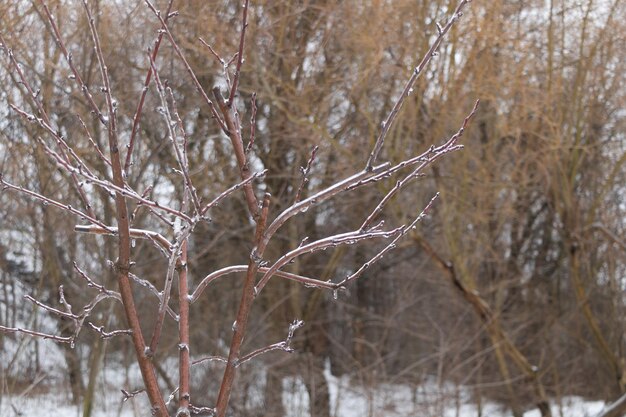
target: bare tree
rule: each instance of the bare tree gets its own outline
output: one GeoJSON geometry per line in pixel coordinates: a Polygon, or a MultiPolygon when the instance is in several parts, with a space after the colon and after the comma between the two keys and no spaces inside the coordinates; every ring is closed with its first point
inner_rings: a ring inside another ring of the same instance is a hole
{"type": "Polygon", "coordinates": [[[304,324],[297,316],[287,327],[285,340],[246,352],[242,349],[253,304],[271,279],[281,279],[332,292],[335,297],[398,245],[399,240],[416,227],[434,206],[437,195],[397,226],[388,227],[383,216],[385,208],[431,165],[446,155],[463,148],[459,142],[478,107],[478,100],[453,135],[442,143],[415,155],[406,155],[399,163],[380,162],[382,149],[406,99],[452,27],[457,22],[470,0],[461,0],[445,22],[436,24],[436,35],[422,59],[413,70],[386,117],[381,121],[378,135],[367,155],[363,155],[363,168],[303,196],[302,188],[310,179],[315,159],[315,148],[303,170],[291,204],[278,211],[272,210],[271,189],[262,181],[267,171],[254,156],[256,107],[254,93],[250,99],[250,130],[244,129],[240,88],[250,9],[249,0],[242,5],[238,48],[230,59],[206,44],[222,68],[225,86],[214,88],[210,94],[205,90],[170,27],[170,21],[177,16],[170,1],[165,12],[145,0],[158,25],[157,39],[147,55],[149,66],[128,134],[122,133],[115,87],[112,83],[92,8],[83,0],[83,7],[100,74],[98,90],[83,76],[49,6],[42,0],[40,10],[83,103],[90,111],[94,120],[86,121],[82,138],[66,137],[40,98],[40,92],[26,75],[19,61],[19,51],[14,51],[1,34],[0,41],[22,100],[10,100],[9,107],[27,123],[35,124],[38,134],[28,140],[44,153],[79,198],[81,206],[73,206],[58,198],[14,182],[5,175],[0,175],[3,192],[13,192],[64,212],[78,221],[75,232],[109,236],[117,243],[116,259],[110,263],[117,285],[116,291],[103,284],[106,280],[88,273],[76,258],[73,267],[86,286],[98,293],[79,310],[59,286],[59,303],[28,297],[36,306],[71,323],[71,331],[59,335],[22,327],[0,326],[0,330],[49,339],[73,346],[82,330],[87,327],[104,339],[119,336],[130,336],[153,415],[164,417],[170,415],[167,401],[157,377],[158,356],[164,345],[163,328],[166,320],[173,320],[178,326],[177,348],[179,352],[176,417],[208,412],[220,417],[226,416],[238,369],[250,360],[271,351],[291,351],[294,332],[304,324]],[[165,39],[185,69],[187,80],[193,84],[222,135],[229,139],[240,179],[230,187],[210,196],[200,196],[194,184],[194,168],[190,163],[188,134],[183,115],[179,114],[176,93],[162,77],[158,62],[159,47],[165,39]],[[238,220],[253,229],[248,263],[221,268],[206,275],[195,287],[191,286],[187,270],[190,238],[199,225],[210,223],[212,215],[226,199],[235,198],[241,192],[248,212],[238,220]],[[293,218],[305,214],[308,210],[391,178],[396,183],[368,209],[356,229],[312,239],[302,235],[298,245],[286,249],[274,258],[267,258],[266,249],[272,245],[281,229],[293,218]],[[244,278],[227,356],[216,355],[192,362],[190,340],[190,308],[213,282],[230,274],[244,274],[244,278]],[[139,172],[133,164],[141,140],[138,131],[146,95],[151,88],[156,93],[171,159],[175,166],[172,171],[181,192],[166,203],[162,197],[163,189],[133,187],[133,175],[139,172]],[[345,276],[327,280],[288,271],[289,265],[299,258],[314,253],[379,240],[385,242],[376,253],[345,276]],[[206,407],[191,397],[190,375],[193,364],[213,360],[225,363],[215,407],[206,407]],[[159,288],[133,273],[133,250],[138,239],[148,241],[168,263],[159,288]],[[127,328],[114,330],[92,321],[91,314],[102,301],[122,302],[127,328]],[[139,313],[134,292],[140,289],[152,293],[156,304],[149,318],[139,313]],[[93,200],[104,195],[114,209],[111,221],[93,200]],[[152,229],[134,226],[138,212],[149,218],[144,224],[161,225],[152,229]],[[91,148],[87,159],[82,149],[85,143],[91,148]]]}

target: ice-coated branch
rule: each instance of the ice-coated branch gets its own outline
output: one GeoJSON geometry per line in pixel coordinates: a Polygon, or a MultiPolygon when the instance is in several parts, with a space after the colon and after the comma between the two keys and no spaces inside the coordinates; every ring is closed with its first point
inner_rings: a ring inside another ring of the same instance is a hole
{"type": "Polygon", "coordinates": [[[308,176],[309,176],[311,168],[316,156],[317,151],[320,147],[316,145],[312,149],[310,157],[307,162],[306,166],[300,168],[302,175],[302,177],[294,199],[294,204],[298,202],[300,198],[302,191],[305,185],[309,180],[308,176]]]}
{"type": "MultiPolygon", "coordinates": [[[[137,360],[150,403],[152,413],[157,417],[168,417],[167,409],[159,387],[154,368],[147,351],[139,317],[136,307],[129,277],[130,269],[131,242],[129,216],[126,198],[122,192],[115,192],[114,198],[115,204],[115,216],[118,228],[117,232],[118,240],[118,256],[115,266],[115,271],[128,325],[132,331],[131,336],[137,360]]],[[[114,185],[122,190],[126,188],[125,174],[122,167],[116,119],[116,106],[113,101],[108,72],[95,24],[85,0],[82,1],[86,12],[104,87],[104,91],[108,112],[106,123],[110,158],[114,185]]],[[[53,20],[49,15],[49,21],[53,20]]]]}
{"type": "Polygon", "coordinates": [[[383,146],[385,139],[405,100],[411,93],[417,80],[425,67],[436,54],[439,47],[445,36],[462,14],[463,8],[472,0],[461,0],[444,27],[437,25],[438,30],[438,34],[433,43],[420,62],[414,69],[401,94],[395,103],[392,109],[386,118],[381,124],[381,129],[366,164],[366,171],[371,170],[383,146]]]}
{"type": "Polygon", "coordinates": [[[229,68],[232,63],[236,58],[239,55],[236,53],[232,56],[230,60],[226,61],[215,51],[213,47],[201,38],[199,38],[200,42],[208,48],[211,53],[216,59],[220,64],[223,74],[224,78],[229,89],[232,87],[231,81],[230,79],[229,68]]]}
{"type": "Polygon", "coordinates": [[[145,392],[145,389],[140,389],[133,391],[128,391],[123,389],[119,390],[122,392],[123,396],[122,402],[125,402],[130,399],[141,393],[145,392]]]}
{"type": "MultiPolygon", "coordinates": [[[[246,272],[249,266],[245,265],[233,265],[213,272],[205,277],[198,285],[191,296],[191,302],[194,303],[202,294],[208,285],[220,277],[234,273],[246,272]]],[[[275,276],[298,282],[308,287],[331,289],[336,289],[336,285],[330,282],[315,279],[300,275],[278,270],[273,274],[275,276]]],[[[265,274],[270,269],[266,267],[259,267],[257,273],[265,274]]]]}
{"type": "Polygon", "coordinates": [[[242,64],[244,60],[244,56],[245,36],[248,23],[247,24],[249,5],[249,0],[245,0],[244,4],[242,5],[243,9],[242,16],[242,25],[240,37],[239,47],[237,57],[237,62],[236,67],[228,100],[228,106],[230,107],[234,106],[234,102],[235,96],[237,92],[241,69],[242,64]]]}
{"type": "Polygon", "coordinates": [[[214,408],[203,406],[196,406],[192,405],[190,405],[189,409],[192,414],[202,415],[215,416],[216,412],[216,409],[214,408]]]}
{"type": "Polygon", "coordinates": [[[268,352],[277,350],[281,350],[288,353],[292,353],[294,351],[291,346],[291,342],[295,331],[304,325],[304,322],[301,320],[294,320],[290,325],[286,339],[280,342],[261,348],[257,349],[250,353],[246,355],[242,356],[237,365],[238,366],[242,365],[242,364],[268,352]]]}
{"type": "MultiPolygon", "coordinates": [[[[182,145],[183,149],[181,151],[178,141],[177,136],[173,128],[174,122],[170,112],[164,87],[161,82],[158,70],[154,61],[150,58],[150,62],[154,75],[154,79],[161,102],[161,113],[165,119],[170,141],[174,150],[174,155],[184,180],[184,186],[189,192],[196,213],[200,213],[200,202],[190,176],[188,161],[186,157],[186,138],[182,121],[179,119],[177,122],[180,128],[183,132],[184,140],[182,145]]],[[[175,107],[175,100],[172,93],[170,96],[175,107]]]]}
{"type": "Polygon", "coordinates": [[[75,80],[92,111],[104,126],[107,126],[108,121],[100,109],[95,102],[91,93],[74,64],[72,54],[68,50],[64,42],[53,16],[44,0],[39,0],[42,6],[48,22],[53,32],[54,38],[66,61],[72,73],[72,79],[75,80]]]}
{"type": "Polygon", "coordinates": [[[268,270],[259,281],[255,288],[255,293],[257,296],[267,283],[274,273],[297,257],[303,254],[323,250],[330,247],[335,247],[341,245],[351,245],[363,240],[378,238],[382,238],[386,239],[395,237],[402,233],[404,226],[387,231],[370,230],[366,231],[359,230],[331,236],[303,245],[298,246],[297,248],[290,251],[281,256],[268,270]]]}
{"type": "Polygon", "coordinates": [[[227,63],[212,46],[199,36],[198,40],[204,45],[208,48],[211,53],[216,59],[220,64],[223,67],[227,68],[227,63]]]}
{"type": "MultiPolygon", "coordinates": [[[[37,99],[38,94],[35,93],[30,85],[15,57],[13,52],[10,48],[6,48],[8,56],[12,66],[17,73],[21,83],[26,89],[29,97],[33,100],[38,111],[43,121],[49,126],[51,126],[50,119],[41,101],[37,99]]],[[[72,183],[79,195],[82,202],[90,217],[95,218],[96,216],[84,190],[80,186],[76,174],[72,173],[70,175],[72,183]]],[[[65,161],[69,163],[69,158],[65,153],[65,149],[59,146],[59,151],[65,160],[65,161]]],[[[7,45],[1,33],[0,34],[0,43],[7,45]]]]}
{"type": "MultiPolygon", "coordinates": [[[[245,149],[243,143],[239,116],[236,105],[230,105],[226,103],[218,87],[213,88],[213,94],[224,119],[227,129],[225,132],[230,139],[240,173],[240,178],[244,181],[251,176],[250,169],[245,149]]],[[[259,204],[250,182],[247,182],[243,187],[246,204],[251,215],[256,221],[259,214],[259,204]]]]}
{"type": "Polygon", "coordinates": [[[219,195],[214,199],[203,207],[200,213],[201,216],[204,216],[208,210],[212,208],[217,206],[222,200],[230,195],[234,192],[245,186],[249,183],[253,181],[266,175],[267,169],[263,170],[250,175],[249,177],[225,190],[219,195]]]}
{"type": "MultiPolygon", "coordinates": [[[[134,282],[142,287],[147,289],[151,294],[155,295],[158,300],[160,305],[162,299],[162,295],[154,285],[148,281],[137,276],[135,274],[129,273],[129,276],[134,282]]],[[[166,311],[170,316],[173,320],[178,321],[178,315],[170,308],[172,307],[167,306],[166,311]]]]}
{"type": "Polygon", "coordinates": [[[74,344],[74,337],[70,336],[66,337],[49,334],[35,331],[21,328],[11,327],[7,327],[0,324],[0,331],[8,333],[22,333],[31,336],[40,337],[44,339],[50,339],[62,343],[67,343],[74,344]]]}
{"type": "Polygon", "coordinates": [[[110,161],[103,152],[99,145],[95,141],[85,123],[80,116],[81,115],[75,114],[84,131],[86,135],[89,142],[96,152],[101,160],[105,162],[110,168],[112,166],[110,161]]]}
{"type": "MultiPolygon", "coordinates": [[[[168,253],[172,253],[173,244],[168,239],[156,232],[142,229],[138,229],[130,228],[129,233],[131,238],[149,239],[155,242],[164,250],[168,253]]],[[[101,226],[101,227],[85,225],[77,225],[73,228],[76,232],[103,235],[118,236],[118,228],[110,226],[101,226]]]]}
{"type": "Polygon", "coordinates": [[[226,127],[224,122],[220,116],[213,102],[211,101],[202,87],[195,74],[182,52],[178,44],[175,40],[165,20],[162,16],[160,11],[156,9],[154,5],[148,0],[144,0],[148,7],[155,15],[160,22],[162,27],[161,32],[166,34],[175,52],[183,63],[197,90],[208,106],[211,112],[212,116],[216,121],[222,130],[226,132],[226,127]]]}
{"type": "MultiPolygon", "coordinates": [[[[139,124],[141,120],[142,112],[145,99],[151,79],[152,73],[152,66],[150,65],[147,72],[140,98],[134,115],[130,138],[128,143],[123,171],[128,173],[132,162],[132,155],[134,148],[137,135],[139,128],[139,124]]],[[[151,62],[155,61],[161,44],[164,33],[159,31],[153,47],[152,53],[149,58],[151,62]]],[[[169,0],[164,21],[167,23],[170,17],[170,12],[173,4],[173,0],[169,0]]]]}
{"type": "MultiPolygon", "coordinates": [[[[114,183],[100,178],[96,176],[86,167],[79,163],[78,168],[73,165],[66,159],[50,148],[41,141],[38,142],[43,145],[44,151],[56,162],[58,167],[68,172],[73,178],[82,177],[85,183],[93,184],[108,191],[110,193],[117,193],[130,198],[141,204],[153,209],[158,209],[183,219],[189,223],[193,221],[191,217],[181,211],[162,205],[156,201],[149,200],[135,191],[129,188],[125,184],[121,187],[114,183]]],[[[77,182],[76,186],[79,191],[83,193],[82,182],[77,182]]],[[[89,212],[91,212],[91,206],[89,205],[89,212]]],[[[90,216],[95,218],[95,215],[90,216]]]]}
{"type": "Polygon", "coordinates": [[[100,292],[110,295],[114,295],[121,301],[119,294],[114,291],[108,289],[102,285],[96,283],[88,276],[86,272],[79,267],[76,262],[73,262],[73,266],[81,278],[83,278],[87,283],[87,287],[96,289],[100,292]]]}
{"type": "Polygon", "coordinates": [[[43,205],[48,205],[56,207],[66,211],[84,220],[86,220],[103,229],[106,230],[107,226],[95,218],[79,210],[68,204],[64,204],[38,193],[20,186],[14,185],[6,181],[0,172],[0,185],[2,186],[2,190],[11,190],[22,193],[37,200],[41,201],[43,205]]]}
{"type": "Polygon", "coordinates": [[[377,174],[385,171],[391,164],[385,163],[373,168],[371,172],[363,170],[343,180],[337,182],[307,198],[287,208],[277,216],[267,228],[262,239],[262,243],[265,247],[272,237],[284,223],[292,217],[300,213],[305,212],[311,207],[321,203],[349,189],[357,184],[364,179],[371,177],[373,174],[377,174]]]}
{"type": "Polygon", "coordinates": [[[246,331],[249,315],[254,301],[255,285],[255,277],[259,267],[258,259],[262,256],[265,248],[262,244],[262,238],[265,230],[269,209],[271,195],[267,192],[264,196],[263,202],[257,222],[256,226],[254,242],[254,248],[251,253],[245,280],[242,291],[235,323],[233,326],[233,334],[230,345],[228,359],[220,387],[216,407],[217,417],[225,417],[228,404],[236,372],[236,365],[240,358],[240,354],[241,348],[246,331]]]}
{"type": "Polygon", "coordinates": [[[104,326],[97,326],[91,322],[87,322],[88,325],[95,331],[100,334],[101,338],[106,339],[111,338],[117,336],[126,335],[130,335],[133,331],[130,329],[114,330],[108,332],[104,330],[104,326]]]}
{"type": "Polygon", "coordinates": [[[190,226],[181,230],[176,239],[177,243],[174,245],[169,258],[164,287],[161,296],[157,317],[148,350],[148,355],[153,356],[156,352],[160,340],[162,328],[166,312],[168,307],[174,275],[177,269],[186,268],[186,264],[182,262],[181,258],[183,247],[185,247],[187,239],[191,233],[192,229],[190,226]]]}
{"type": "Polygon", "coordinates": [[[254,145],[256,133],[256,119],[257,113],[256,96],[256,92],[253,92],[251,96],[251,105],[250,128],[250,133],[248,145],[247,145],[244,153],[249,154],[252,149],[254,145]]]}
{"type": "Polygon", "coordinates": [[[436,160],[454,148],[456,149],[458,141],[463,134],[465,129],[477,110],[479,103],[477,99],[472,110],[465,118],[462,125],[456,133],[452,136],[442,145],[436,148],[432,148],[426,153],[425,158],[411,173],[407,175],[401,180],[396,182],[395,186],[383,197],[379,203],[362,224],[360,230],[366,230],[380,213],[389,201],[403,188],[411,181],[421,175],[422,171],[436,160]]]}
{"type": "Polygon", "coordinates": [[[74,343],[83,327],[85,321],[98,303],[106,299],[112,298],[120,302],[120,296],[116,293],[108,291],[102,291],[90,302],[82,308],[80,314],[76,314],[72,312],[72,307],[66,299],[63,288],[63,284],[59,288],[59,303],[64,307],[65,311],[63,311],[43,303],[29,295],[25,295],[24,298],[41,308],[51,313],[72,320],[74,327],[74,332],[72,336],[70,336],[70,343],[73,348],[74,343]]]}
{"type": "Polygon", "coordinates": [[[29,295],[25,295],[23,298],[35,304],[39,307],[54,314],[74,320],[78,320],[80,317],[70,312],[65,312],[55,308],[47,305],[37,300],[29,295]]]}
{"type": "Polygon", "coordinates": [[[411,230],[427,215],[435,201],[438,197],[440,193],[436,193],[431,199],[417,217],[409,224],[403,227],[398,235],[387,245],[369,260],[362,265],[357,271],[336,284],[337,288],[345,288],[346,285],[360,277],[365,271],[367,269],[382,258],[388,252],[395,248],[397,244],[397,242],[411,230]]]}
{"type": "MultiPolygon", "coordinates": [[[[94,175],[86,164],[67,143],[65,139],[60,132],[54,129],[42,118],[38,117],[23,110],[11,103],[9,103],[9,107],[11,108],[23,118],[30,122],[35,122],[52,136],[57,144],[58,147],[71,155],[74,160],[78,163],[80,169],[93,176],[94,175]]],[[[66,155],[63,157],[55,152],[45,144],[44,140],[38,137],[38,142],[42,145],[48,154],[53,154],[54,157],[66,164],[72,165],[66,155]]]]}
{"type": "Polygon", "coordinates": [[[195,365],[200,364],[206,362],[214,362],[212,361],[218,362],[227,363],[227,358],[219,356],[206,356],[208,357],[203,357],[192,362],[192,365],[195,365]]]}

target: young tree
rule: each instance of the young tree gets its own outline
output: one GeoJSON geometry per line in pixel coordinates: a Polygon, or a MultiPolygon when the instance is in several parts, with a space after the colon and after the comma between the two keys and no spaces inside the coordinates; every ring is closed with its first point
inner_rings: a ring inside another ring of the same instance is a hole
{"type": "MultiPolygon", "coordinates": [[[[2,332],[17,332],[73,346],[83,328],[88,327],[103,339],[119,336],[130,337],[153,415],[164,417],[171,414],[157,377],[159,354],[165,342],[163,334],[165,320],[173,320],[178,326],[177,347],[179,351],[176,416],[210,412],[220,417],[226,416],[238,369],[247,362],[270,351],[290,351],[294,332],[304,324],[297,318],[288,326],[286,339],[245,353],[242,348],[253,304],[263,292],[270,279],[290,280],[305,286],[333,292],[335,297],[390,251],[425,217],[435,202],[437,195],[397,226],[388,226],[383,218],[385,207],[437,160],[461,148],[460,139],[478,107],[478,100],[450,138],[415,155],[405,155],[400,162],[380,162],[384,142],[411,92],[453,25],[457,22],[470,0],[461,0],[444,23],[435,23],[436,34],[420,62],[415,66],[379,128],[379,132],[368,153],[363,155],[362,167],[348,175],[313,188],[312,170],[316,162],[316,147],[301,170],[301,181],[292,187],[289,205],[272,198],[276,182],[262,180],[275,165],[255,156],[257,107],[254,96],[240,93],[251,7],[247,0],[242,4],[237,53],[227,57],[203,41],[223,70],[223,84],[207,92],[169,25],[177,16],[171,1],[163,11],[147,0],[146,7],[152,12],[159,35],[145,58],[149,64],[132,120],[120,115],[119,109],[130,105],[119,101],[125,86],[112,84],[109,70],[120,70],[106,60],[95,7],[83,0],[84,15],[99,70],[99,81],[85,77],[51,7],[43,0],[36,6],[56,45],[54,66],[45,71],[59,71],[60,62],[69,73],[70,98],[86,108],[76,113],[84,132],[67,135],[62,118],[50,116],[56,98],[48,81],[33,79],[20,62],[20,52],[0,34],[9,72],[15,83],[8,102],[11,112],[20,116],[28,136],[24,143],[36,150],[37,166],[44,166],[44,155],[53,165],[41,174],[62,180],[80,201],[79,206],[68,203],[61,190],[49,191],[17,182],[5,171],[0,176],[3,193],[16,193],[78,219],[75,232],[109,236],[116,250],[108,255],[117,290],[107,287],[106,267],[97,272],[92,265],[81,265],[80,250],[75,245],[61,257],[51,255],[50,259],[72,259],[74,266],[59,261],[51,269],[71,275],[70,269],[97,294],[80,309],[71,306],[77,302],[59,285],[59,301],[27,297],[33,304],[72,326],[57,335],[19,326],[0,325],[2,332]],[[187,83],[192,83],[220,134],[214,139],[216,149],[227,137],[233,159],[229,165],[239,172],[239,181],[211,195],[200,195],[195,185],[201,175],[190,161],[201,159],[203,155],[191,155],[193,136],[178,109],[179,98],[170,81],[162,78],[158,52],[166,41],[183,66],[187,83]],[[247,264],[232,265],[209,272],[194,288],[187,273],[193,232],[212,224],[212,218],[229,199],[242,198],[247,212],[240,212],[236,223],[220,227],[253,231],[247,239],[251,246],[247,264]],[[244,275],[226,358],[218,355],[192,361],[190,308],[216,280],[231,274],[244,275]],[[333,199],[340,199],[391,178],[396,184],[364,211],[357,228],[319,237],[301,236],[296,246],[277,242],[280,232],[294,218],[333,199]],[[289,265],[307,254],[379,240],[386,241],[376,253],[345,276],[321,280],[303,270],[299,273],[289,272],[289,265]],[[155,93],[162,122],[145,130],[156,129],[167,142],[169,163],[175,165],[168,172],[148,172],[136,162],[150,158],[142,152],[140,128],[147,93],[155,93]],[[212,359],[225,364],[214,407],[200,406],[204,402],[191,397],[190,375],[193,364],[212,359]],[[133,267],[144,255],[135,251],[138,239],[149,242],[168,263],[158,287],[134,274],[133,267]],[[92,314],[102,301],[121,302],[127,329],[111,330],[107,321],[97,323],[92,314]],[[152,292],[155,303],[147,316],[137,308],[137,291],[141,290],[152,292]],[[166,176],[174,187],[158,183],[166,176]],[[244,103],[249,102],[247,118],[243,118],[244,103]]],[[[279,150],[269,149],[266,157],[277,158],[279,150]]]]}

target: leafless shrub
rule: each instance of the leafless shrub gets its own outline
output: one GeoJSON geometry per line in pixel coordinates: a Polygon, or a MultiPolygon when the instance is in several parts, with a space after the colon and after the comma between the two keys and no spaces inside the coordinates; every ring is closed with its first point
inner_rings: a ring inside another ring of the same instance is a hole
{"type": "MultiPolygon", "coordinates": [[[[145,2],[159,26],[157,39],[148,56],[149,66],[128,137],[119,131],[117,104],[91,7],[83,0],[83,5],[100,71],[101,87],[97,90],[85,82],[59,29],[57,20],[42,0],[43,16],[84,100],[106,137],[106,151],[99,146],[98,134],[81,121],[85,129],[84,140],[95,154],[97,163],[108,168],[105,176],[77,150],[75,142],[62,135],[40,100],[38,92],[25,75],[19,62],[19,51],[14,51],[0,34],[0,41],[19,90],[32,110],[10,102],[10,108],[27,122],[37,126],[47,135],[31,139],[66,176],[68,183],[79,195],[82,206],[76,207],[21,185],[0,174],[2,192],[14,192],[60,210],[78,220],[75,232],[110,236],[117,241],[117,259],[111,263],[118,285],[117,290],[106,288],[97,277],[90,277],[76,260],[74,266],[84,285],[97,291],[96,297],[79,309],[69,303],[61,286],[58,306],[50,305],[29,296],[28,300],[48,313],[68,319],[73,328],[70,335],[51,334],[20,327],[0,326],[2,332],[17,332],[73,345],[82,330],[87,327],[103,338],[130,335],[153,415],[164,417],[168,415],[166,400],[157,380],[154,362],[160,347],[164,322],[168,317],[178,323],[179,376],[175,394],[177,398],[177,417],[204,412],[225,417],[238,366],[266,352],[279,350],[290,352],[294,332],[305,323],[297,318],[289,325],[286,339],[248,353],[241,351],[252,305],[270,279],[286,279],[311,287],[332,291],[335,296],[396,246],[398,241],[417,225],[433,207],[437,195],[402,224],[390,228],[383,218],[383,209],[428,167],[446,155],[463,148],[459,142],[478,106],[478,100],[453,135],[438,146],[433,146],[418,155],[408,155],[399,163],[379,162],[385,140],[404,103],[427,64],[437,54],[442,40],[461,15],[470,0],[462,0],[445,23],[436,25],[437,33],[429,49],[413,71],[387,117],[381,122],[379,134],[361,169],[306,196],[301,193],[315,163],[315,148],[305,168],[292,204],[279,212],[272,213],[272,197],[262,180],[267,171],[251,163],[250,155],[254,148],[256,110],[254,93],[250,99],[250,132],[246,134],[240,112],[242,98],[239,91],[241,69],[244,64],[246,32],[248,25],[249,1],[243,3],[238,51],[228,60],[202,40],[221,66],[227,83],[226,92],[214,87],[210,97],[201,84],[170,29],[169,21],[177,16],[170,1],[165,12],[158,10],[149,0],[145,2]],[[176,96],[166,81],[160,77],[158,54],[163,38],[171,45],[223,135],[229,137],[240,176],[239,182],[213,196],[202,196],[197,192],[188,155],[188,133],[178,112],[176,96]],[[239,222],[255,226],[248,265],[234,265],[211,272],[194,288],[190,288],[187,271],[189,240],[197,225],[211,221],[211,214],[224,199],[236,197],[242,191],[249,214],[239,222]],[[357,229],[312,240],[303,235],[300,244],[275,259],[266,259],[265,252],[279,230],[293,217],[305,214],[311,208],[390,178],[396,178],[396,184],[378,201],[357,229]],[[227,357],[213,356],[192,361],[190,355],[190,307],[216,279],[232,273],[246,273],[227,357]],[[157,92],[171,155],[176,165],[174,172],[182,186],[182,198],[174,204],[165,204],[149,190],[132,188],[133,153],[138,151],[138,130],[147,91],[151,88],[157,92]],[[377,253],[347,276],[326,281],[283,270],[298,257],[336,247],[366,243],[374,239],[387,242],[377,253]],[[223,362],[225,368],[214,408],[199,406],[191,398],[190,367],[205,361],[223,362]],[[132,249],[138,239],[149,241],[168,262],[160,289],[132,274],[132,249]],[[102,301],[122,302],[128,329],[114,330],[90,321],[90,312],[102,301]],[[132,282],[150,293],[158,304],[156,319],[149,321],[137,312],[132,282]],[[115,221],[109,224],[91,201],[98,190],[105,192],[115,204],[115,221]],[[160,231],[132,227],[136,210],[147,210],[162,227],[160,231]],[[146,322],[154,322],[150,335],[145,332],[146,322]],[[174,310],[169,304],[175,296],[178,309],[174,310]]],[[[125,400],[140,392],[122,390],[125,400]]]]}

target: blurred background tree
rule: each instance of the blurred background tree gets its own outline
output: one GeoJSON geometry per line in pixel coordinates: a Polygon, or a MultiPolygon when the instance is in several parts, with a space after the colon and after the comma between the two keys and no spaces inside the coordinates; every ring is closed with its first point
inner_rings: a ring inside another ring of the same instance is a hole
{"type": "MultiPolygon", "coordinates": [[[[484,102],[465,140],[466,149],[433,168],[413,186],[414,192],[395,199],[385,212],[400,219],[424,205],[436,189],[443,195],[428,221],[335,301],[331,295],[282,280],[272,281],[257,304],[246,343],[255,348],[284,338],[286,325],[296,316],[308,323],[292,355],[272,354],[265,357],[264,379],[252,371],[243,376],[231,402],[238,415],[284,416],[285,410],[280,388],[288,375],[300,378],[309,393],[311,416],[332,416],[324,369],[372,389],[385,382],[419,386],[423,381],[471,386],[475,401],[498,400],[518,415],[542,399],[538,387],[551,399],[571,395],[610,400],[626,392],[624,289],[626,284],[625,194],[626,174],[626,68],[626,9],[621,1],[497,1],[473,3],[418,83],[391,132],[383,152],[391,162],[440,142],[454,132],[477,96],[484,102]],[[264,406],[252,405],[246,400],[263,380],[264,406]],[[533,366],[532,378],[523,363],[533,366]]],[[[319,146],[304,195],[342,177],[364,163],[380,127],[406,79],[436,33],[435,22],[445,20],[456,4],[452,1],[356,1],[297,0],[284,2],[262,1],[252,3],[240,97],[250,117],[250,96],[256,92],[256,136],[250,163],[268,169],[267,186],[277,210],[292,203],[313,146],[319,146]]],[[[75,235],[72,220],[57,211],[5,192],[0,195],[0,323],[41,323],[41,313],[15,295],[29,287],[43,300],[57,300],[60,283],[74,304],[90,300],[71,265],[78,258],[87,270],[115,257],[109,240],[75,235]]],[[[83,159],[99,161],[85,138],[84,121],[98,144],[105,138],[64,64],[38,3],[1,2],[2,33],[62,134],[78,145],[83,159]]],[[[145,54],[157,36],[158,22],[142,3],[92,1],[118,108],[121,137],[127,140],[149,62],[145,54]]],[[[168,43],[164,41],[158,60],[161,76],[173,88],[189,137],[192,174],[200,195],[214,195],[238,179],[227,138],[221,135],[168,43]]],[[[49,196],[64,192],[65,174],[56,169],[42,150],[24,139],[44,135],[37,125],[27,123],[5,104],[31,105],[3,57],[0,78],[0,173],[49,196]]],[[[170,25],[206,91],[225,84],[221,67],[199,37],[226,58],[236,52],[238,39],[223,28],[238,26],[240,3],[230,1],[174,3],[179,12],[170,25]]],[[[190,273],[196,283],[211,270],[246,261],[252,225],[234,222],[246,216],[246,203],[240,196],[225,201],[210,223],[194,233],[190,273]]],[[[133,186],[176,199],[183,191],[176,182],[156,93],[149,90],[132,171],[133,186]]],[[[360,194],[312,208],[306,217],[291,220],[267,255],[271,257],[297,245],[301,236],[317,237],[352,228],[395,183],[387,182],[360,194]]],[[[237,279],[225,279],[209,289],[192,309],[192,343],[203,348],[198,355],[225,354],[241,285],[237,279]]],[[[107,357],[125,357],[131,346],[120,339],[107,342],[85,332],[86,345],[77,350],[63,347],[72,398],[89,412],[100,367],[107,357]]],[[[48,1],[87,85],[98,88],[98,68],[84,12],[71,1],[48,1]]],[[[346,276],[378,248],[346,247],[299,259],[289,270],[324,279],[346,276]]],[[[42,373],[37,355],[42,342],[26,339],[9,362],[2,362],[2,391],[8,393],[42,373]],[[14,364],[30,351],[35,359],[26,371],[14,364]]],[[[136,274],[157,285],[166,264],[148,243],[136,242],[136,274]]],[[[222,366],[214,363],[193,368],[204,392],[220,383],[212,375],[222,366]]],[[[105,306],[98,314],[111,323],[121,323],[121,309],[105,306]]],[[[108,221],[115,210],[104,193],[95,208],[108,221]]],[[[138,208],[132,224],[150,229],[145,210],[138,208]]],[[[163,387],[173,388],[171,369],[158,369],[163,387]]],[[[177,355],[176,337],[159,355],[177,355]]],[[[150,305],[149,295],[137,293],[140,309],[150,305]]],[[[114,279],[105,271],[91,271],[107,283],[114,279]]],[[[0,345],[17,336],[0,333],[0,345]]],[[[57,332],[64,333],[64,322],[56,320],[57,332]]],[[[163,331],[176,333],[171,322],[163,331]]]]}

